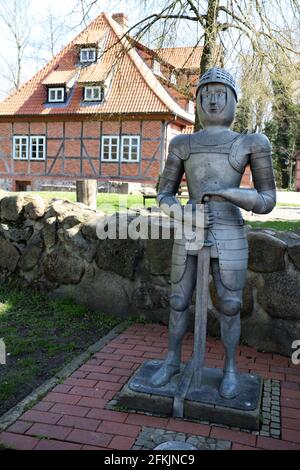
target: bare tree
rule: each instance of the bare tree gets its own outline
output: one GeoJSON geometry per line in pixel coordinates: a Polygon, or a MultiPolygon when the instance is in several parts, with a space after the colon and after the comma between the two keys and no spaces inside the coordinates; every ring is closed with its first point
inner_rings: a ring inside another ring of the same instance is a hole
{"type": "MultiPolygon", "coordinates": [[[[141,41],[150,40],[155,47],[162,47],[170,41],[171,36],[175,41],[178,30],[187,29],[189,38],[193,37],[194,47],[203,43],[203,50],[199,66],[201,75],[209,68],[219,63],[231,63],[237,70],[239,67],[239,57],[255,58],[255,63],[248,69],[259,74],[270,83],[271,79],[266,74],[266,69],[271,75],[280,57],[286,67],[292,67],[299,59],[299,49],[295,46],[300,24],[300,0],[234,0],[159,0],[143,0],[138,2],[142,9],[141,18],[123,35],[141,41]],[[222,51],[221,57],[216,51],[222,51]]],[[[255,122],[252,127],[257,130],[262,125],[266,104],[264,96],[266,86],[255,88],[260,91],[253,106],[255,113],[255,122]]],[[[95,5],[99,4],[101,0],[78,0],[78,5],[81,9],[84,20],[95,5]]],[[[196,115],[196,121],[195,130],[199,128],[196,115]]],[[[258,85],[264,82],[260,79],[258,85]]]]}
{"type": "Polygon", "coordinates": [[[58,51],[59,46],[62,39],[66,31],[66,27],[63,21],[54,14],[52,9],[50,5],[48,5],[48,9],[46,18],[44,22],[45,37],[44,44],[50,53],[52,58],[53,58],[58,51]]]}
{"type": "Polygon", "coordinates": [[[1,73],[2,77],[6,79],[14,90],[20,89],[24,54],[29,43],[31,29],[29,16],[30,0],[11,0],[8,2],[5,0],[0,0],[0,21],[3,26],[3,35],[6,40],[9,41],[9,47],[11,47],[13,51],[10,58],[8,58],[2,54],[1,58],[4,65],[3,70],[1,73]]]}
{"type": "Polygon", "coordinates": [[[35,58],[37,69],[39,69],[42,64],[46,63],[55,56],[64,45],[67,35],[74,29],[68,21],[55,13],[51,4],[49,3],[45,18],[44,16],[41,21],[37,23],[37,28],[41,32],[37,36],[39,40],[29,41],[33,52],[31,59],[35,58]]]}
{"type": "MultiPolygon", "coordinates": [[[[300,5],[299,0],[255,0],[205,0],[200,2],[196,0],[166,0],[151,2],[143,0],[138,4],[142,5],[143,13],[140,20],[129,29],[128,34],[132,34],[136,39],[141,40],[159,23],[161,27],[161,46],[166,36],[166,32],[172,30],[173,34],[178,28],[179,22],[199,24],[197,36],[195,28],[195,43],[199,44],[200,40],[203,40],[203,53],[201,59],[200,68],[201,74],[217,61],[215,52],[218,45],[222,44],[226,56],[233,47],[237,48],[243,43],[250,47],[252,52],[268,55],[269,44],[275,45],[283,54],[292,53],[298,54],[291,41],[291,33],[297,33],[300,22],[300,5]]],[[[89,14],[94,5],[100,4],[100,0],[77,0],[84,19],[89,14]]]]}

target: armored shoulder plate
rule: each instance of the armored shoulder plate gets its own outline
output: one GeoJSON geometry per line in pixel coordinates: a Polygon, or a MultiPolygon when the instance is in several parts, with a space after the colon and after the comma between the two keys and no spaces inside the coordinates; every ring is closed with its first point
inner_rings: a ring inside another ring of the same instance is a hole
{"type": "Polygon", "coordinates": [[[250,147],[250,151],[252,155],[263,153],[271,153],[271,145],[269,139],[263,134],[258,133],[249,135],[251,139],[250,147]]]}
{"type": "Polygon", "coordinates": [[[173,154],[175,155],[182,160],[186,160],[189,158],[190,152],[190,135],[181,134],[176,136],[171,140],[171,141],[169,145],[169,154],[173,154]]]}
{"type": "Polygon", "coordinates": [[[234,142],[231,147],[229,155],[229,161],[232,167],[237,171],[242,174],[243,174],[246,165],[248,160],[248,156],[246,152],[241,152],[240,148],[244,139],[244,138],[248,131],[246,129],[234,142]]]}

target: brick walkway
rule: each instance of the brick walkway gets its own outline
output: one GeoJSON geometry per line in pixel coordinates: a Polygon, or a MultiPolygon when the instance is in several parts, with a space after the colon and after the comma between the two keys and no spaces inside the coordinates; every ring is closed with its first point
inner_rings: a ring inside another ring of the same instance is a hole
{"type": "MultiPolygon", "coordinates": [[[[162,418],[147,416],[140,413],[131,413],[111,410],[107,409],[109,403],[141,363],[148,359],[163,358],[167,351],[167,327],[150,324],[145,325],[137,324],[130,327],[96,354],[61,384],[57,386],[6,430],[0,434],[0,443],[19,449],[68,449],[72,450],[105,449],[119,449],[126,450],[137,448],[135,444],[148,427],[182,434],[205,437],[209,443],[218,440],[229,442],[229,448],[237,450],[249,449],[300,449],[300,366],[291,365],[288,358],[268,353],[259,353],[253,348],[240,346],[238,352],[238,370],[257,373],[265,378],[279,380],[281,384],[281,438],[277,439],[263,436],[256,432],[245,432],[213,425],[184,421],[171,418],[162,418]]],[[[224,351],[221,342],[209,338],[207,344],[206,365],[212,367],[223,367],[224,351]]],[[[191,356],[193,339],[190,333],[184,341],[183,360],[187,360],[191,356]]]]}

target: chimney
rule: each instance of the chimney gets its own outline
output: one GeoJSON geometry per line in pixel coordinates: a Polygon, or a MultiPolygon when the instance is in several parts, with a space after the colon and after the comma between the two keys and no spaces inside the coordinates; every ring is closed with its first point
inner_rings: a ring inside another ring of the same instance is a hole
{"type": "Polygon", "coordinates": [[[113,15],[112,13],[112,18],[121,26],[125,29],[128,29],[129,24],[128,23],[128,19],[124,13],[114,13],[113,15]]]}

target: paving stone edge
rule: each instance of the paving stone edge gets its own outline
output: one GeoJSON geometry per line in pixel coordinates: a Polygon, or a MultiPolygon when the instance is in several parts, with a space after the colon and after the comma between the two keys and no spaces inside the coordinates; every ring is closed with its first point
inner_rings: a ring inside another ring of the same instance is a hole
{"type": "Polygon", "coordinates": [[[42,384],[28,395],[16,405],[0,417],[0,431],[4,431],[20,417],[26,409],[42,398],[52,389],[64,379],[68,377],[91,357],[91,355],[99,351],[129,326],[129,322],[125,321],[115,327],[106,335],[98,341],[87,348],[88,349],[76,357],[59,371],[55,376],[49,379],[42,384]]]}

